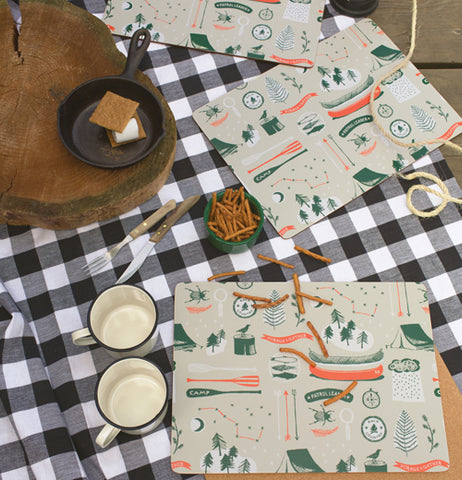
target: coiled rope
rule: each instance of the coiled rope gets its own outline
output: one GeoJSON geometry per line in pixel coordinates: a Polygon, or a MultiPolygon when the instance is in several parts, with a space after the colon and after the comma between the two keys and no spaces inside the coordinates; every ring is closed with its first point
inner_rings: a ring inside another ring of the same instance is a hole
{"type": "MultiPolygon", "coordinates": [[[[424,172],[417,172],[409,174],[400,174],[399,177],[406,180],[412,180],[416,178],[425,178],[437,184],[441,191],[436,190],[422,184],[414,185],[408,190],[406,199],[409,210],[414,214],[420,217],[427,218],[437,216],[447,205],[450,202],[462,205],[462,199],[451,196],[446,186],[439,178],[432,174],[424,172]],[[433,194],[439,197],[443,200],[441,204],[428,212],[417,209],[412,202],[412,194],[416,191],[422,191],[433,194]]],[[[380,123],[375,105],[375,100],[373,97],[373,93],[382,82],[397,71],[404,67],[410,60],[414,52],[416,44],[417,20],[417,0],[413,0],[410,48],[405,58],[390,71],[376,81],[372,89],[370,99],[371,114],[375,123],[383,135],[395,144],[404,148],[415,147],[431,144],[444,144],[457,151],[462,154],[462,147],[453,142],[444,139],[438,138],[427,140],[421,142],[405,143],[398,140],[387,131],[380,123]]]]}

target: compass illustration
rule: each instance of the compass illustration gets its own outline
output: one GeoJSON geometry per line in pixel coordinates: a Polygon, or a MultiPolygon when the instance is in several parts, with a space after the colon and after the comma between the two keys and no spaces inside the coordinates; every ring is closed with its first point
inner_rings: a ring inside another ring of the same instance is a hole
{"type": "Polygon", "coordinates": [[[391,106],[387,104],[380,104],[377,109],[378,114],[382,117],[384,118],[388,118],[392,116],[393,114],[393,110],[391,106]]]}
{"type": "Polygon", "coordinates": [[[370,409],[372,409],[377,408],[380,404],[380,397],[378,393],[371,388],[365,392],[362,397],[362,401],[364,405],[365,406],[370,409]]]}
{"type": "Polygon", "coordinates": [[[377,442],[383,439],[386,435],[386,428],[385,424],[381,418],[377,416],[369,416],[364,419],[361,425],[361,431],[364,437],[368,440],[372,442],[377,442]]]}
{"type": "Polygon", "coordinates": [[[263,20],[267,21],[272,19],[273,17],[273,13],[271,9],[267,8],[260,10],[259,15],[259,17],[263,20]]]}
{"type": "Polygon", "coordinates": [[[403,120],[398,119],[394,121],[393,121],[390,126],[390,130],[393,135],[399,138],[404,138],[408,136],[410,134],[411,130],[410,124],[403,120]]]}
{"type": "Polygon", "coordinates": [[[259,92],[253,91],[249,91],[244,95],[242,100],[245,106],[250,109],[256,109],[260,107],[263,103],[264,101],[263,97],[259,92]]]}
{"type": "Polygon", "coordinates": [[[270,38],[272,34],[272,30],[271,29],[268,25],[260,24],[255,26],[254,26],[252,30],[252,34],[254,38],[261,41],[266,40],[270,38]]]}
{"type": "Polygon", "coordinates": [[[253,307],[254,301],[239,297],[233,302],[233,308],[234,312],[238,317],[243,318],[248,318],[252,316],[256,313],[256,309],[253,307]]]}

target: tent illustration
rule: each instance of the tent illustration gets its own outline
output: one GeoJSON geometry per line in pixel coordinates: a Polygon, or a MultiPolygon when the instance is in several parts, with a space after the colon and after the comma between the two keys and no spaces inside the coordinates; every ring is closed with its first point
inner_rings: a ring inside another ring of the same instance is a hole
{"type": "Polygon", "coordinates": [[[215,50],[210,43],[208,39],[207,35],[203,34],[191,33],[190,36],[193,47],[212,51],[216,51],[215,50]]]}
{"type": "Polygon", "coordinates": [[[400,50],[391,48],[385,45],[381,45],[371,51],[372,54],[375,58],[378,65],[378,69],[389,63],[397,60],[404,57],[404,54],[400,50]]]}
{"type": "Polygon", "coordinates": [[[392,348],[400,348],[412,350],[434,350],[434,345],[432,339],[425,333],[420,324],[402,324],[393,340],[387,347],[392,348]]]}
{"type": "Polygon", "coordinates": [[[192,351],[197,345],[188,335],[184,329],[183,324],[174,324],[174,348],[178,350],[185,350],[192,351]]]}
{"type": "Polygon", "coordinates": [[[217,151],[223,156],[221,157],[225,157],[236,152],[238,148],[237,144],[233,144],[226,142],[225,142],[217,138],[212,138],[210,141],[217,151]]]}
{"type": "Polygon", "coordinates": [[[305,448],[303,449],[299,449],[287,450],[281,463],[275,473],[283,473],[294,472],[298,473],[309,472],[324,472],[317,464],[313,459],[308,450],[305,448]]]}
{"type": "Polygon", "coordinates": [[[366,167],[356,173],[353,177],[355,180],[366,186],[372,187],[376,185],[388,177],[389,175],[378,172],[373,171],[366,167]]]}

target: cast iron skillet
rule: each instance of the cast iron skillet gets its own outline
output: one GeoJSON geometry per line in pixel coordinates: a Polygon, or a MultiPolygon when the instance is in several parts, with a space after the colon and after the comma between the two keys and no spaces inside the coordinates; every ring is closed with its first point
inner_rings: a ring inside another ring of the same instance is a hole
{"type": "Polygon", "coordinates": [[[164,113],[162,106],[157,97],[149,90],[134,79],[136,70],[148,47],[151,39],[149,30],[143,28],[136,31],[131,40],[125,68],[121,75],[101,77],[86,82],[72,90],[59,106],[57,113],[59,136],[66,147],[74,156],[91,165],[108,168],[115,168],[131,165],[141,160],[151,153],[165,134],[164,113]],[[119,95],[140,103],[137,111],[147,138],[112,148],[104,128],[90,122],[89,118],[104,95],[108,90],[119,95]],[[138,47],[138,40],[143,36],[142,43],[138,47]]]}

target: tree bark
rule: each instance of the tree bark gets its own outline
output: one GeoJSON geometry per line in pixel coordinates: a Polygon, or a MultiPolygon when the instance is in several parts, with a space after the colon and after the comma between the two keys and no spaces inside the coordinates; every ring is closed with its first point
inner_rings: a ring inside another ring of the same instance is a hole
{"type": "Polygon", "coordinates": [[[157,193],[164,184],[172,167],[176,145],[176,128],[174,118],[165,100],[147,76],[137,70],[135,78],[158,97],[165,111],[167,133],[152,154],[134,165],[118,169],[107,169],[92,166],[80,161],[69,153],[60,140],[57,129],[57,107],[72,89],[84,82],[97,77],[120,74],[124,69],[126,58],[116,47],[109,29],[104,23],[84,10],[62,0],[25,0],[20,3],[22,22],[19,36],[6,0],[0,0],[0,120],[0,222],[15,225],[30,225],[57,230],[75,228],[99,220],[108,219],[132,209],[157,193]]]}

